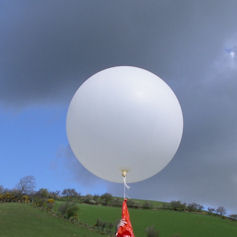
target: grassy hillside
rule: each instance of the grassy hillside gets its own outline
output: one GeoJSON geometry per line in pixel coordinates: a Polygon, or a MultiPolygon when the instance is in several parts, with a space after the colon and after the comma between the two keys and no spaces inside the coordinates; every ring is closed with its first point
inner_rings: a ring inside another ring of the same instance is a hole
{"type": "MultiPolygon", "coordinates": [[[[132,209],[130,208],[129,210],[136,237],[146,237],[145,230],[147,227],[152,225],[160,231],[160,237],[172,237],[176,236],[183,237],[237,237],[237,222],[232,221],[213,216],[164,210],[152,210],[132,209]]],[[[72,224],[60,218],[52,216],[46,212],[45,212],[26,204],[10,203],[0,203],[0,237],[68,237],[92,237],[102,236],[95,232],[90,231],[77,225],[72,224]]],[[[98,217],[103,221],[115,223],[121,218],[121,208],[101,206],[97,205],[78,204],[80,209],[78,214],[81,222],[87,223],[90,225],[94,225],[98,217]]],[[[57,202],[56,206],[60,205],[61,202],[57,202]]]]}
{"type": "Polygon", "coordinates": [[[62,219],[52,216],[45,212],[44,212],[37,208],[33,208],[32,206],[24,204],[12,203],[0,203],[0,237],[96,237],[103,236],[93,232],[89,231],[86,229],[70,223],[62,219]]]}
{"type": "MultiPolygon", "coordinates": [[[[164,210],[151,210],[133,209],[129,209],[131,218],[135,233],[136,237],[142,237],[146,236],[145,231],[146,227],[153,225],[160,231],[160,237],[172,237],[178,234],[178,236],[183,237],[237,237],[237,222],[235,222],[217,217],[199,214],[188,213],[184,212],[179,212],[164,210]]],[[[81,221],[88,223],[92,225],[95,224],[97,217],[104,221],[112,222],[116,222],[120,218],[121,214],[121,209],[116,207],[94,206],[89,205],[85,204],[79,204],[80,209],[79,213],[79,217],[81,221]]]]}

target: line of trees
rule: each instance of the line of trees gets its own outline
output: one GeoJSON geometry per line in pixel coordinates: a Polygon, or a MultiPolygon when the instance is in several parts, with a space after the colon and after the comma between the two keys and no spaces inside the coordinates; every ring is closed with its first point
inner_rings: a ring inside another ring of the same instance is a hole
{"type": "MultiPolygon", "coordinates": [[[[204,207],[201,205],[197,203],[193,202],[188,204],[180,202],[181,201],[172,201],[169,203],[165,203],[163,204],[163,208],[166,209],[177,211],[197,212],[205,212],[206,214],[206,211],[204,211],[204,207]]],[[[208,207],[207,212],[209,215],[218,215],[224,217],[226,213],[226,209],[222,206],[219,207],[215,208],[208,207]]],[[[233,219],[235,215],[232,215],[232,217],[233,219]]]]}
{"type": "MultiPolygon", "coordinates": [[[[44,205],[48,206],[52,205],[52,201],[48,202],[47,200],[78,201],[77,202],[89,204],[93,205],[97,205],[114,206],[121,207],[122,203],[122,199],[115,197],[108,193],[101,195],[82,195],[72,188],[68,188],[63,190],[62,192],[58,191],[51,192],[44,188],[42,188],[35,192],[36,182],[34,176],[26,176],[21,178],[14,189],[9,190],[0,185],[0,202],[23,202],[25,203],[35,201],[36,203],[40,200],[44,200],[44,205]]],[[[148,201],[143,202],[130,199],[127,202],[128,207],[131,208],[154,209],[165,209],[177,211],[198,212],[204,212],[210,215],[218,215],[224,217],[226,214],[226,209],[221,206],[217,208],[213,208],[209,207],[205,212],[203,206],[194,202],[189,204],[183,203],[179,201],[172,201],[168,203],[164,203],[160,208],[154,208],[152,202],[148,201]]],[[[237,220],[237,215],[234,214],[229,216],[232,220],[237,220]]]]}

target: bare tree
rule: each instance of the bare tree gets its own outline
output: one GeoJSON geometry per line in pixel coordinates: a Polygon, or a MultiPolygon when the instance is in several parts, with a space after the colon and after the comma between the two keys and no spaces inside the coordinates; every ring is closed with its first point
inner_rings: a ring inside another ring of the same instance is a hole
{"type": "Polygon", "coordinates": [[[49,192],[49,196],[54,199],[58,199],[60,195],[60,191],[56,190],[58,191],[49,192]]]}
{"type": "Polygon", "coordinates": [[[22,194],[30,194],[34,191],[35,185],[35,178],[32,176],[26,176],[22,178],[21,178],[19,182],[16,187],[18,191],[22,194]]]}
{"type": "Polygon", "coordinates": [[[78,196],[78,194],[75,189],[64,189],[62,193],[62,195],[67,197],[68,198],[73,198],[74,196],[74,198],[78,196]]]}
{"type": "Polygon", "coordinates": [[[0,187],[0,194],[4,192],[4,188],[1,184],[0,187]]]}
{"type": "Polygon", "coordinates": [[[200,211],[202,211],[203,207],[203,206],[194,202],[187,205],[187,210],[191,212],[200,211]]]}
{"type": "Polygon", "coordinates": [[[224,207],[221,206],[216,209],[216,213],[222,216],[224,216],[226,213],[226,211],[224,207]]]}
{"type": "Polygon", "coordinates": [[[181,201],[171,201],[170,204],[169,203],[171,209],[177,211],[185,211],[186,207],[186,203],[181,203],[181,201]]]}
{"type": "Polygon", "coordinates": [[[210,207],[208,209],[208,213],[211,214],[213,214],[215,211],[215,209],[210,207]]]}

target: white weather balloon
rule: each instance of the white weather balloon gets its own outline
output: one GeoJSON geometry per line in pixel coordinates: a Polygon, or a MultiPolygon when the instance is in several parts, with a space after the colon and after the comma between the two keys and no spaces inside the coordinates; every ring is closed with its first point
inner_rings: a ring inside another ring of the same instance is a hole
{"type": "Polygon", "coordinates": [[[181,140],[183,129],[183,118],[180,105],[175,95],[168,85],[156,75],[150,72],[140,68],[127,66],[111,67],[99,72],[92,76],[81,85],[75,94],[70,104],[67,117],[67,134],[71,148],[78,160],[91,172],[97,176],[110,181],[117,182],[123,182],[121,175],[122,170],[127,170],[127,182],[137,182],[148,178],[154,175],[164,168],[172,159],[178,148],[181,140]]]}

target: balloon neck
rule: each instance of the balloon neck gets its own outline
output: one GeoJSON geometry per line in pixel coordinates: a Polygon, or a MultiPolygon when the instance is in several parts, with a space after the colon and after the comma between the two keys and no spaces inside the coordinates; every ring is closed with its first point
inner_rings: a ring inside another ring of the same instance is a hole
{"type": "Polygon", "coordinates": [[[127,172],[129,171],[126,170],[122,170],[122,177],[126,177],[127,176],[127,172]]]}

